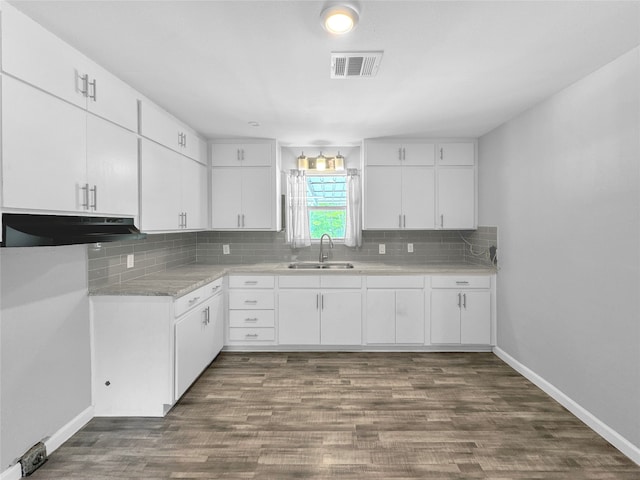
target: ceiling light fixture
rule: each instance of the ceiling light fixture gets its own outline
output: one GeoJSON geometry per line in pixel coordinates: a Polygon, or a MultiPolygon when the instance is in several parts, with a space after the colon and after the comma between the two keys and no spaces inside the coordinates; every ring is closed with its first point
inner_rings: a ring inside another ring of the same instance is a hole
{"type": "Polygon", "coordinates": [[[346,5],[333,5],[324,9],[321,14],[321,23],[324,29],[330,33],[340,35],[348,33],[356,27],[359,19],[359,14],[352,6],[346,5]]]}

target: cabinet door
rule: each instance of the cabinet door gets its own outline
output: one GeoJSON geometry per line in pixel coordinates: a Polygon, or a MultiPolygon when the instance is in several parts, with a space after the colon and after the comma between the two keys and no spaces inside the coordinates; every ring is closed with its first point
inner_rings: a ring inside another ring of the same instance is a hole
{"type": "Polygon", "coordinates": [[[279,344],[284,345],[318,345],[320,342],[320,295],[317,290],[299,290],[280,290],[278,297],[278,326],[279,344]]]}
{"type": "Polygon", "coordinates": [[[395,291],[393,290],[376,289],[367,291],[366,308],[367,309],[366,336],[368,344],[385,343],[396,343],[396,336],[395,338],[396,331],[395,321],[396,315],[395,291]]]}
{"type": "Polygon", "coordinates": [[[362,342],[361,326],[362,322],[362,296],[360,291],[325,291],[321,293],[321,344],[326,345],[360,345],[362,342]]]}
{"type": "Polygon", "coordinates": [[[431,343],[436,344],[460,344],[460,311],[461,295],[459,291],[455,290],[446,290],[432,290],[431,297],[431,343]]]}
{"type": "Polygon", "coordinates": [[[206,166],[185,157],[180,158],[182,164],[181,181],[182,199],[181,206],[182,210],[187,214],[186,225],[186,229],[204,229],[207,225],[207,170],[206,166]]]}
{"type": "Polygon", "coordinates": [[[424,307],[424,292],[421,290],[396,290],[396,343],[424,344],[424,326],[425,322],[424,307]]]}
{"type": "Polygon", "coordinates": [[[411,229],[433,229],[435,226],[435,176],[433,168],[427,167],[402,167],[402,228],[411,229]]]}
{"type": "Polygon", "coordinates": [[[435,145],[430,143],[409,143],[404,145],[403,146],[403,165],[425,166],[423,165],[434,166],[434,157],[435,145]]]}
{"type": "Polygon", "coordinates": [[[166,112],[150,102],[142,102],[140,123],[142,135],[159,143],[177,152],[181,152],[182,148],[180,144],[181,140],[181,134],[184,133],[179,124],[166,112]]]}
{"type": "Polygon", "coordinates": [[[490,291],[464,291],[461,312],[461,343],[466,344],[478,344],[487,345],[491,343],[491,312],[490,291]]]}
{"type": "Polygon", "coordinates": [[[273,163],[271,143],[214,143],[212,146],[212,165],[219,166],[271,166],[273,163]]]}
{"type": "Polygon", "coordinates": [[[2,112],[2,145],[3,207],[75,212],[89,210],[83,206],[85,195],[82,189],[86,182],[86,112],[74,106],[7,76],[2,76],[3,93],[2,112]]]}
{"type": "Polygon", "coordinates": [[[446,143],[438,145],[438,153],[437,151],[439,165],[473,166],[475,163],[474,144],[469,142],[470,143],[446,143]]]}
{"type": "Polygon", "coordinates": [[[402,219],[401,215],[402,207],[401,201],[402,197],[402,182],[401,167],[367,167],[365,173],[364,206],[365,210],[364,215],[364,229],[397,229],[402,228],[402,219]]]}
{"type": "Polygon", "coordinates": [[[212,170],[212,188],[211,192],[212,198],[211,208],[212,210],[212,229],[236,229],[240,228],[240,218],[242,207],[242,172],[240,168],[234,167],[214,167],[212,170]]]}
{"type": "Polygon", "coordinates": [[[463,167],[459,168],[453,167],[451,168],[440,168],[438,172],[438,205],[439,213],[438,224],[440,228],[449,229],[472,229],[476,228],[475,217],[475,191],[474,168],[463,167]]]}
{"type": "Polygon", "coordinates": [[[223,294],[216,294],[209,302],[209,311],[210,327],[213,331],[211,346],[209,353],[209,361],[213,360],[220,352],[224,345],[224,309],[223,294]]]}
{"type": "Polygon", "coordinates": [[[177,230],[180,224],[181,202],[181,160],[180,156],[168,149],[147,140],[142,140],[141,197],[141,220],[142,230],[147,231],[177,230]]]}
{"type": "Polygon", "coordinates": [[[94,211],[104,214],[138,216],[138,143],[136,135],[113,124],[92,115],[87,115],[87,180],[91,188],[96,189],[91,192],[90,204],[95,206],[94,211]]]}
{"type": "Polygon", "coordinates": [[[210,362],[212,357],[214,329],[208,319],[210,315],[210,304],[206,302],[177,321],[175,325],[175,400],[179,399],[210,362]]]}
{"type": "MultiPolygon", "coordinates": [[[[84,86],[80,76],[86,74],[88,59],[57,37],[43,28],[37,23],[5,2],[2,7],[2,66],[3,70],[54,95],[84,108],[86,104],[86,98],[81,92],[84,86]]],[[[60,119],[58,127],[64,123],[60,119]]],[[[45,114],[43,109],[39,114],[45,114]]]]}
{"type": "Polygon", "coordinates": [[[403,146],[399,143],[366,143],[365,148],[366,148],[365,163],[366,165],[393,166],[398,166],[402,164],[403,156],[403,146]]]}
{"type": "Polygon", "coordinates": [[[90,82],[88,89],[87,109],[91,112],[101,117],[109,120],[129,130],[137,132],[138,126],[138,115],[137,94],[133,89],[112,74],[96,64],[92,63],[88,71],[90,82]]]}
{"type": "Polygon", "coordinates": [[[273,193],[273,184],[275,180],[271,177],[271,167],[242,167],[242,210],[241,227],[247,229],[275,229],[274,222],[275,214],[274,212],[276,199],[273,193]]]}

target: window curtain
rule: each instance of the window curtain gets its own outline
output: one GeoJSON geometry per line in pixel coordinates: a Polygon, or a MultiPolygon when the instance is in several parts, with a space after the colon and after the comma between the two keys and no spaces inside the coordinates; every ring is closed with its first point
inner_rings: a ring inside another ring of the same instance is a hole
{"type": "Polygon", "coordinates": [[[362,243],[362,214],[361,185],[359,173],[357,169],[348,169],[346,183],[347,197],[346,214],[345,245],[351,247],[361,247],[362,243]]]}
{"type": "Polygon", "coordinates": [[[311,245],[310,230],[309,225],[307,203],[307,193],[306,176],[304,171],[294,170],[290,170],[287,176],[287,197],[286,228],[286,241],[293,248],[299,248],[311,245]]]}

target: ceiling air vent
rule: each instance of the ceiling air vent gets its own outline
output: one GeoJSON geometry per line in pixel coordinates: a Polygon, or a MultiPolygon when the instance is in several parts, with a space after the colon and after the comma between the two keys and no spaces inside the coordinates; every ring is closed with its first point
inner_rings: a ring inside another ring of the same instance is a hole
{"type": "Polygon", "coordinates": [[[384,51],[373,51],[369,52],[331,52],[331,78],[341,79],[365,77],[374,77],[377,73],[382,57],[384,51]]]}

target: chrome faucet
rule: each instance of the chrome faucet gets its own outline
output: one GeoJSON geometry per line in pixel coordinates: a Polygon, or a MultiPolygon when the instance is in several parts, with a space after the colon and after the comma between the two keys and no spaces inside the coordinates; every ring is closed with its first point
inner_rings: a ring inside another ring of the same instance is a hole
{"type": "Polygon", "coordinates": [[[321,236],[320,241],[320,247],[319,262],[322,263],[326,260],[328,259],[328,254],[324,252],[323,246],[323,242],[325,235],[329,240],[330,248],[333,248],[334,245],[332,240],[329,234],[325,233],[321,236]]]}

